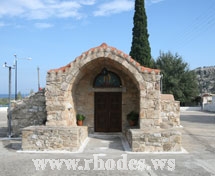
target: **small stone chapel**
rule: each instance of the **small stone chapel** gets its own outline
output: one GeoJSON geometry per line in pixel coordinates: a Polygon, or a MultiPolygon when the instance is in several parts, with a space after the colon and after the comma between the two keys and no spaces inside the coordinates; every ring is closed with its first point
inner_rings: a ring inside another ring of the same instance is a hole
{"type": "Polygon", "coordinates": [[[82,54],[69,64],[60,68],[48,71],[46,80],[45,95],[45,103],[47,115],[47,119],[44,125],[30,126],[22,129],[22,146],[23,150],[60,150],[77,151],[84,142],[89,134],[119,133],[125,136],[129,143],[132,151],[136,152],[171,151],[181,151],[181,135],[177,128],[180,126],[180,106],[178,101],[175,101],[173,95],[163,95],[160,91],[160,81],[161,79],[160,70],[148,68],[144,67],[134,60],[128,55],[121,51],[104,43],[99,46],[91,49],[82,54]],[[135,127],[130,127],[127,120],[127,114],[133,111],[139,113],[138,123],[135,127]],[[86,117],[83,126],[77,126],[76,114],[82,114],[86,117]]]}

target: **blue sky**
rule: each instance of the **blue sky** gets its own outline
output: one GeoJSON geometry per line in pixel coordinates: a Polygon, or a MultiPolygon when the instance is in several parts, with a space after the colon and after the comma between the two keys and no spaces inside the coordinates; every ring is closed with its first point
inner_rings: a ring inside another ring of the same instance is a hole
{"type": "MultiPolygon", "coordinates": [[[[15,53],[18,59],[18,91],[25,93],[29,93],[31,89],[37,92],[37,67],[40,67],[40,81],[41,87],[45,87],[46,78],[46,74],[48,70],[66,65],[84,52],[91,48],[99,45],[104,42],[129,54],[131,46],[134,8],[134,0],[0,0],[0,64],[4,64],[5,60],[9,65],[14,65],[15,53]],[[32,57],[32,61],[22,59],[32,57]]],[[[148,31],[150,35],[149,39],[152,52],[152,56],[156,59],[159,55],[160,51],[167,52],[177,53],[182,56],[183,60],[188,63],[191,69],[204,66],[214,66],[215,54],[215,0],[146,0],[146,9],[148,20],[148,31]]],[[[0,93],[8,93],[8,69],[0,67],[0,93]]],[[[12,94],[14,91],[14,71],[13,69],[12,84],[12,94]]]]}

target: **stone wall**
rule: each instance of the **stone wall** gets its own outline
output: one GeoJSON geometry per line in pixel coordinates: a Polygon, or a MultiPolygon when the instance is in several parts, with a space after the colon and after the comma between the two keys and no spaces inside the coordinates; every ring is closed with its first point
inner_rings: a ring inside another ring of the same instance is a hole
{"type": "MultiPolygon", "coordinates": [[[[203,101],[203,108],[204,111],[215,112],[215,95],[211,95],[210,99],[211,98],[210,100],[212,101],[206,101],[206,103],[204,103],[204,101],[203,101]]],[[[203,97],[203,100],[204,100],[204,98],[206,97],[203,97]]]]}
{"type": "Polygon", "coordinates": [[[149,127],[154,128],[159,128],[160,126],[161,121],[160,114],[160,75],[150,74],[146,73],[142,73],[143,80],[141,81],[142,85],[140,88],[140,113],[139,111],[140,119],[140,129],[144,129],[149,127]]]}
{"type": "Polygon", "coordinates": [[[204,111],[215,112],[215,104],[211,103],[206,103],[205,105],[204,103],[203,109],[204,111]]]}
{"type": "Polygon", "coordinates": [[[161,114],[160,112],[162,122],[160,126],[161,128],[168,129],[174,127],[180,126],[180,103],[179,101],[175,101],[173,95],[167,94],[161,94],[161,114]]]}
{"type": "Polygon", "coordinates": [[[74,152],[74,151],[78,151],[80,147],[88,136],[88,130],[86,126],[78,127],[63,127],[57,126],[59,127],[38,126],[29,126],[31,127],[24,128],[22,132],[22,149],[26,151],[32,151],[36,150],[43,151],[62,150],[74,152]]]}
{"type": "Polygon", "coordinates": [[[132,129],[128,130],[126,135],[129,143],[133,152],[176,152],[181,151],[181,133],[173,129],[168,130],[160,129],[147,129],[143,130],[139,129],[132,129]]]}
{"type": "Polygon", "coordinates": [[[147,124],[143,124],[147,127],[140,129],[135,129],[129,128],[126,132],[126,137],[128,141],[133,152],[152,152],[177,151],[181,151],[181,134],[178,130],[177,127],[181,126],[180,125],[180,102],[174,100],[174,99],[173,95],[165,94],[161,94],[160,97],[160,103],[158,107],[160,108],[160,116],[161,117],[157,118],[158,122],[158,126],[149,126],[151,125],[146,126],[147,124]]]}
{"type": "Polygon", "coordinates": [[[12,103],[11,105],[12,123],[11,122],[12,128],[12,134],[15,136],[20,136],[22,129],[29,126],[36,125],[44,125],[46,121],[47,117],[45,101],[44,90],[42,90],[27,97],[22,100],[19,100],[12,103]]]}

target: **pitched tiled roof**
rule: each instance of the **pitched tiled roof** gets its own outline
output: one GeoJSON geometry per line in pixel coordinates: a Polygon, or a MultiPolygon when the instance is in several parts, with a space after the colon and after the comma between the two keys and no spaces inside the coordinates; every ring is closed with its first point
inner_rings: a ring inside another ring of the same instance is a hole
{"type": "MultiPolygon", "coordinates": [[[[100,46],[92,48],[85,52],[74,60],[73,62],[76,62],[77,59],[81,59],[85,57],[84,56],[88,55],[90,53],[98,51],[101,49],[106,49],[108,51],[116,54],[119,55],[124,58],[130,58],[126,60],[128,60],[128,61],[137,67],[140,67],[142,72],[146,72],[150,73],[154,72],[155,74],[159,74],[160,72],[161,71],[157,69],[153,69],[142,66],[130,56],[119,50],[114,47],[109,46],[105,43],[102,43],[100,46]]],[[[57,69],[53,69],[48,71],[48,73],[52,72],[56,72],[56,73],[61,70],[61,71],[65,72],[66,68],[67,68],[71,67],[70,62],[69,64],[63,67],[61,67],[57,69]]]]}

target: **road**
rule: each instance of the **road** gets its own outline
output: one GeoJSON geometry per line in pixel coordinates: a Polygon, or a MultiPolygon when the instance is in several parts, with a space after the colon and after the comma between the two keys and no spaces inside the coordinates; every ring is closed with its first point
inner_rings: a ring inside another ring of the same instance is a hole
{"type": "MultiPolygon", "coordinates": [[[[203,112],[181,112],[181,124],[183,128],[179,130],[182,132],[182,145],[185,151],[180,153],[147,154],[141,153],[136,154],[124,151],[124,147],[119,136],[105,137],[92,136],[90,137],[85,149],[79,153],[27,153],[17,152],[21,146],[21,140],[19,139],[7,140],[1,136],[0,141],[0,175],[9,176],[30,176],[65,175],[71,175],[76,176],[87,175],[91,176],[120,175],[124,175],[141,176],[145,175],[158,176],[174,176],[178,175],[183,176],[202,176],[200,175],[209,176],[215,176],[215,114],[203,112]],[[151,170],[147,169],[131,171],[132,167],[123,168],[124,161],[120,164],[112,167],[111,163],[116,164],[120,159],[130,163],[132,159],[138,161],[145,161],[146,167],[151,166],[151,170]],[[40,170],[36,170],[34,163],[37,159],[44,159],[48,163],[44,169],[38,168],[40,170]],[[158,168],[157,171],[152,162],[157,160],[156,159],[166,161],[164,169],[158,168]],[[65,161],[78,161],[78,168],[68,170],[65,161]],[[62,167],[58,170],[57,168],[53,168],[48,164],[52,161],[64,161],[62,167]],[[104,163],[105,169],[106,170],[97,170],[97,166],[101,168],[104,163]],[[113,170],[108,170],[107,167],[115,169],[113,170]],[[89,164],[89,169],[86,163],[87,161],[89,164]],[[85,168],[90,170],[79,170],[85,168]],[[90,163],[92,159],[93,159],[94,163],[90,163]]],[[[0,129],[1,135],[5,134],[6,124],[6,113],[0,111],[0,129]]]]}

